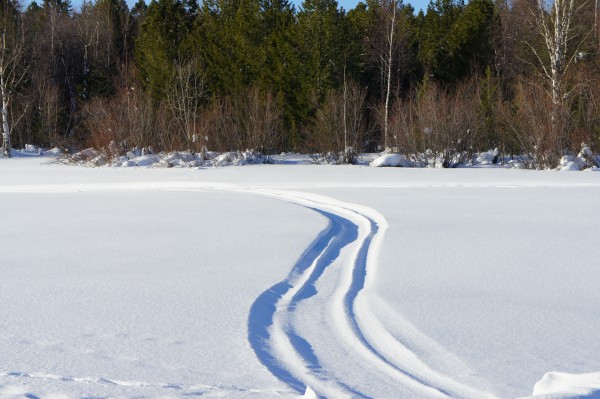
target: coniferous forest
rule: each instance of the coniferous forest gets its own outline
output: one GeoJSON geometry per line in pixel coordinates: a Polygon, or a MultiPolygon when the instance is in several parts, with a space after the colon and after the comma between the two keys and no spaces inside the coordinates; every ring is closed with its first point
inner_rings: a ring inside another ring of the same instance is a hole
{"type": "Polygon", "coordinates": [[[267,154],[284,151],[344,154],[342,162],[352,162],[357,152],[389,150],[407,154],[438,154],[448,167],[475,152],[497,148],[504,155],[527,154],[531,167],[554,167],[563,155],[580,152],[583,142],[597,153],[600,145],[600,13],[598,0],[556,0],[546,3],[535,0],[432,0],[426,11],[416,12],[410,5],[394,0],[368,0],[351,10],[342,10],[335,0],[306,0],[297,8],[286,0],[161,0],[146,4],[141,0],[130,9],[123,0],[98,0],[74,9],[68,0],[46,0],[23,5],[13,0],[0,0],[0,83],[4,149],[30,144],[74,150],[86,147],[105,148],[112,142],[123,148],[152,146],[155,151],[184,149],[225,151],[252,148],[267,154]]]}

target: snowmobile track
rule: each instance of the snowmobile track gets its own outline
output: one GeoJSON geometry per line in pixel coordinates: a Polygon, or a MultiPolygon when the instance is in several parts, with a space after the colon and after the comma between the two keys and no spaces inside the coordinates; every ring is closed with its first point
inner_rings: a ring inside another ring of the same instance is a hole
{"type": "Polygon", "coordinates": [[[346,380],[334,370],[326,369],[313,349],[312,343],[313,337],[300,335],[294,317],[299,306],[311,306],[311,313],[331,316],[334,322],[329,332],[338,336],[338,340],[346,345],[339,350],[356,358],[368,368],[385,375],[388,383],[393,386],[407,388],[417,396],[436,397],[463,397],[460,393],[452,392],[454,385],[461,385],[450,380],[448,388],[438,382],[433,371],[431,379],[414,373],[393,361],[394,356],[381,351],[382,347],[370,342],[368,336],[381,335],[382,331],[368,334],[363,330],[370,328],[361,323],[360,313],[368,310],[368,306],[357,307],[359,299],[375,273],[377,254],[383,234],[387,226],[385,219],[374,210],[357,205],[344,203],[328,198],[302,193],[262,192],[268,196],[274,196],[309,208],[328,219],[328,227],[321,232],[296,263],[285,280],[271,287],[258,297],[251,308],[248,321],[248,338],[259,360],[279,379],[299,393],[312,392],[321,397],[351,397],[368,398],[372,397],[367,389],[363,390],[360,382],[350,379],[346,380]],[[309,299],[321,295],[317,287],[319,280],[337,278],[336,290],[321,301],[314,301],[309,304],[309,299]],[[338,276],[328,276],[329,269],[337,265],[340,271],[338,276]]]}

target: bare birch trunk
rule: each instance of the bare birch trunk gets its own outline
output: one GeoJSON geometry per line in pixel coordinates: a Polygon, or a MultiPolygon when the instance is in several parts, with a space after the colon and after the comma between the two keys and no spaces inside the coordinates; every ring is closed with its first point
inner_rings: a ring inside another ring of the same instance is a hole
{"type": "Polygon", "coordinates": [[[391,20],[390,22],[388,40],[388,49],[386,71],[386,93],[384,109],[384,147],[389,149],[389,105],[391,94],[392,63],[393,60],[394,34],[396,22],[396,4],[395,0],[392,0],[391,20]]]}
{"type": "Polygon", "coordinates": [[[343,82],[343,119],[344,141],[343,163],[348,163],[348,139],[347,116],[347,92],[346,69],[346,60],[344,61],[343,82]]]}
{"type": "Polygon", "coordinates": [[[2,139],[3,157],[11,157],[10,127],[8,121],[8,109],[9,101],[7,83],[5,78],[5,74],[7,71],[6,60],[7,50],[6,46],[5,33],[3,33],[2,38],[0,58],[0,94],[2,102],[1,114],[2,120],[2,139]]]}
{"type": "Polygon", "coordinates": [[[1,111],[2,121],[2,133],[3,141],[2,139],[3,155],[5,157],[11,157],[11,148],[10,133],[10,129],[8,121],[8,97],[6,91],[6,87],[3,75],[4,71],[1,65],[0,67],[0,88],[2,100],[2,107],[1,111]]]}

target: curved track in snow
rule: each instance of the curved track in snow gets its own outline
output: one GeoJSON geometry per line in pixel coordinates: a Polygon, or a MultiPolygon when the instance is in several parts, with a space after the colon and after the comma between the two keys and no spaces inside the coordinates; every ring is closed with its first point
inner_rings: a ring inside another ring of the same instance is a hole
{"type": "Polygon", "coordinates": [[[285,280],[274,285],[257,298],[250,311],[248,323],[249,340],[259,360],[279,379],[298,392],[326,398],[358,398],[411,396],[439,398],[460,397],[484,398],[492,395],[465,385],[430,368],[406,345],[387,331],[371,312],[369,289],[373,283],[378,261],[378,253],[387,225],[384,217],[372,209],[360,205],[345,203],[330,198],[304,193],[261,191],[263,195],[278,198],[304,206],[317,212],[328,220],[328,224],[298,260],[285,280]]]}

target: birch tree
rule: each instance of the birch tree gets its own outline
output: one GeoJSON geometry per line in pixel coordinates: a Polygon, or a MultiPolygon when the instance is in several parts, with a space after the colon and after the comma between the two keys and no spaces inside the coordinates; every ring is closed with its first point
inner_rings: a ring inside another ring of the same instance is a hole
{"type": "Polygon", "coordinates": [[[563,85],[565,75],[577,56],[579,48],[585,39],[585,37],[576,42],[577,37],[573,21],[575,16],[584,8],[586,1],[568,0],[537,0],[537,7],[533,12],[535,28],[543,40],[544,54],[533,45],[528,43],[539,63],[542,70],[542,75],[548,85],[553,107],[551,117],[553,133],[558,134],[560,114],[566,94],[563,85]]]}
{"type": "Polygon", "coordinates": [[[390,132],[390,110],[393,100],[399,96],[403,81],[413,70],[414,65],[410,63],[413,55],[410,43],[411,30],[414,26],[414,11],[410,5],[405,6],[401,0],[376,0],[368,4],[374,10],[372,31],[368,33],[368,46],[367,51],[370,55],[375,70],[378,76],[376,80],[379,84],[378,95],[380,99],[378,118],[382,136],[382,143],[384,148],[388,149],[394,145],[394,139],[390,132]]]}
{"type": "Polygon", "coordinates": [[[391,95],[392,67],[394,52],[396,45],[394,39],[397,22],[397,9],[396,0],[391,0],[390,8],[387,11],[385,6],[382,10],[386,11],[387,27],[386,38],[387,50],[382,63],[385,70],[385,80],[386,84],[384,106],[384,147],[389,148],[389,106],[391,95]]]}
{"type": "Polygon", "coordinates": [[[11,157],[11,124],[9,121],[10,108],[14,93],[14,89],[24,77],[24,72],[19,68],[22,57],[22,43],[18,37],[18,11],[15,5],[9,1],[3,0],[1,3],[0,18],[1,26],[0,35],[0,89],[1,105],[0,114],[2,125],[2,155],[5,157],[11,157]]]}

